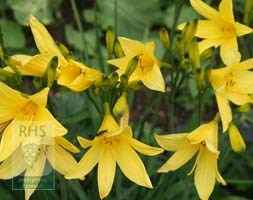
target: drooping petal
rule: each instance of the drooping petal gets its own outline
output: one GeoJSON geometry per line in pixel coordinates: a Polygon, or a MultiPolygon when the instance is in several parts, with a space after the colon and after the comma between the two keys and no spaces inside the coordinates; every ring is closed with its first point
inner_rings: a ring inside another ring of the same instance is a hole
{"type": "Polygon", "coordinates": [[[44,26],[44,25],[39,22],[36,18],[31,15],[30,18],[29,23],[34,37],[35,41],[37,47],[41,53],[48,53],[58,57],[60,65],[61,66],[65,66],[67,63],[66,59],[63,56],[53,39],[47,30],[44,26]]]}
{"type": "Polygon", "coordinates": [[[93,144],[93,145],[85,154],[79,162],[77,166],[73,171],[73,172],[68,175],[65,176],[65,178],[69,179],[80,178],[85,177],[95,166],[100,160],[102,155],[103,155],[105,148],[105,147],[102,143],[98,142],[97,142],[93,144]]]}
{"type": "Polygon", "coordinates": [[[230,107],[229,102],[223,95],[218,92],[216,92],[215,95],[216,95],[216,99],[218,106],[219,111],[221,118],[223,130],[224,133],[228,128],[229,123],[232,121],[232,112],[230,107]]]}
{"type": "Polygon", "coordinates": [[[234,21],[233,7],[232,0],[222,0],[220,4],[219,5],[219,10],[221,15],[223,19],[227,21],[227,22],[234,23],[235,19],[234,21]]]}
{"type": "Polygon", "coordinates": [[[215,185],[216,171],[216,165],[217,159],[216,154],[214,154],[210,152],[205,148],[203,148],[200,153],[197,165],[195,171],[194,179],[196,188],[198,193],[199,197],[204,200],[208,200],[213,190],[215,185]]]}
{"type": "Polygon", "coordinates": [[[19,149],[18,149],[14,151],[12,155],[2,162],[0,166],[0,179],[10,179],[19,175],[25,170],[26,166],[22,153],[23,152],[19,149]]]}
{"type": "Polygon", "coordinates": [[[98,164],[98,185],[100,198],[103,199],[110,193],[114,180],[116,168],[116,161],[114,157],[113,156],[112,151],[110,148],[106,148],[98,164]]]}
{"type": "Polygon", "coordinates": [[[165,91],[165,83],[162,74],[158,65],[156,64],[158,63],[154,63],[154,64],[151,70],[142,75],[144,75],[142,80],[144,85],[149,88],[153,90],[155,90],[163,92],[165,91]]]}
{"type": "Polygon", "coordinates": [[[201,0],[190,0],[190,2],[192,6],[199,14],[208,19],[218,21],[221,19],[220,14],[219,12],[207,4],[205,3],[201,0]]]}
{"type": "Polygon", "coordinates": [[[5,130],[2,135],[0,146],[0,162],[4,160],[10,156],[13,152],[14,151],[17,149],[20,144],[22,140],[22,136],[20,131],[18,131],[19,127],[17,126],[15,126],[15,120],[13,120],[5,130]]]}
{"type": "Polygon", "coordinates": [[[232,123],[231,123],[229,127],[229,134],[230,144],[232,148],[235,152],[239,152],[246,149],[246,145],[243,138],[240,133],[236,126],[232,123]]]}
{"type": "Polygon", "coordinates": [[[163,152],[163,149],[151,146],[141,142],[133,138],[130,138],[129,140],[130,144],[134,149],[143,154],[151,156],[157,155],[163,152]]]}
{"type": "Polygon", "coordinates": [[[238,37],[251,33],[252,33],[253,30],[251,30],[253,29],[249,27],[240,23],[237,22],[235,23],[236,33],[238,37]]]}
{"type": "Polygon", "coordinates": [[[121,46],[125,55],[127,56],[132,55],[136,55],[140,54],[143,50],[144,49],[144,45],[140,42],[136,40],[132,40],[124,37],[120,37],[118,38],[121,46]]]}
{"type": "Polygon", "coordinates": [[[77,166],[77,162],[70,153],[65,150],[57,144],[55,144],[48,147],[47,146],[47,150],[46,155],[49,162],[54,169],[60,173],[64,175],[66,175],[72,172],[77,166]]]}
{"type": "Polygon", "coordinates": [[[34,121],[41,122],[45,122],[46,125],[52,125],[54,128],[55,129],[47,133],[48,135],[56,137],[57,136],[62,136],[64,135],[69,131],[61,125],[52,115],[49,111],[45,108],[40,107],[37,112],[36,115],[36,117],[34,121]]]}
{"type": "Polygon", "coordinates": [[[159,168],[157,172],[166,172],[173,171],[179,168],[185,164],[195,155],[199,148],[199,145],[195,145],[187,144],[185,147],[175,152],[166,163],[159,168]]]}
{"type": "Polygon", "coordinates": [[[56,137],[55,140],[55,142],[61,146],[65,149],[73,153],[79,153],[80,151],[78,148],[66,139],[63,137],[56,137]]]}
{"type": "Polygon", "coordinates": [[[187,143],[187,133],[180,133],[178,134],[160,135],[155,134],[155,138],[158,144],[164,149],[168,151],[177,151],[184,148],[187,143]]]}
{"type": "Polygon", "coordinates": [[[88,140],[82,137],[78,136],[77,139],[82,148],[86,148],[92,146],[94,142],[94,140],[88,140]]]}
{"type": "Polygon", "coordinates": [[[152,188],[152,184],[146,171],[145,167],[143,163],[136,152],[132,149],[130,145],[123,141],[120,141],[120,143],[112,146],[113,153],[118,164],[121,170],[127,178],[128,178],[135,183],[145,187],[152,188]]]}
{"type": "Polygon", "coordinates": [[[229,39],[224,40],[222,44],[221,43],[220,51],[220,55],[223,62],[224,64],[225,62],[226,66],[232,66],[234,64],[239,63],[241,56],[239,52],[238,51],[238,47],[237,40],[236,36],[229,39]]]}
{"type": "Polygon", "coordinates": [[[47,87],[37,93],[33,95],[29,96],[29,100],[30,98],[33,102],[42,107],[46,107],[47,103],[48,95],[50,89],[47,87]]]}

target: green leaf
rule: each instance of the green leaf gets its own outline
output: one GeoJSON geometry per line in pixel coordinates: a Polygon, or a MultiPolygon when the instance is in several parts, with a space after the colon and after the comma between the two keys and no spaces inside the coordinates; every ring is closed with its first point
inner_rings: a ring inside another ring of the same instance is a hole
{"type": "Polygon", "coordinates": [[[24,33],[21,26],[18,24],[12,21],[1,19],[0,18],[0,23],[3,36],[4,46],[7,48],[13,48],[15,49],[22,48],[25,46],[25,42],[26,42],[24,33]]]}
{"type": "Polygon", "coordinates": [[[30,1],[24,0],[8,0],[7,2],[8,4],[14,12],[14,16],[18,23],[23,24],[21,25],[26,25],[28,21],[30,15],[34,15],[35,16],[44,24],[49,24],[53,22],[54,20],[53,15],[55,11],[59,6],[61,4],[61,0],[28,0],[30,1]]]}

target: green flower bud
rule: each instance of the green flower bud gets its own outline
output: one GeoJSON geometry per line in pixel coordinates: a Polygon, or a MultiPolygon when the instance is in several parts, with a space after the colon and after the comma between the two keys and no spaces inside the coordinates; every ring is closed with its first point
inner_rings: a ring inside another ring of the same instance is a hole
{"type": "Polygon", "coordinates": [[[109,78],[108,82],[109,80],[109,85],[113,87],[114,87],[117,82],[118,82],[119,78],[119,76],[117,72],[113,72],[108,78],[109,78]]]}
{"type": "Polygon", "coordinates": [[[124,54],[121,46],[118,40],[115,41],[114,50],[115,52],[117,57],[119,58],[124,56],[124,54]]]}
{"type": "Polygon", "coordinates": [[[198,23],[198,20],[195,19],[191,22],[186,24],[186,25],[183,30],[182,35],[185,46],[186,51],[188,51],[192,40],[196,32],[198,23]]]}
{"type": "Polygon", "coordinates": [[[127,68],[125,72],[125,73],[129,78],[131,75],[135,70],[138,64],[139,60],[139,56],[134,56],[136,57],[132,58],[128,64],[127,68]]]}
{"type": "Polygon", "coordinates": [[[212,47],[207,49],[201,53],[200,58],[202,60],[206,59],[212,56],[215,50],[215,49],[216,48],[212,47]]]}
{"type": "Polygon", "coordinates": [[[47,87],[52,87],[54,81],[56,77],[56,71],[58,64],[58,57],[56,56],[54,56],[48,64],[47,68],[43,76],[43,77],[46,81],[47,85],[47,87]]]}
{"type": "Polygon", "coordinates": [[[200,62],[199,51],[198,44],[195,38],[191,41],[190,45],[189,56],[191,62],[191,66],[192,65],[194,69],[196,69],[200,67],[200,62]]]}
{"type": "Polygon", "coordinates": [[[127,86],[127,91],[137,91],[141,89],[143,85],[142,81],[134,81],[130,82],[127,86]]]}
{"type": "Polygon", "coordinates": [[[109,26],[106,33],[106,45],[108,54],[108,58],[111,59],[112,57],[113,52],[114,48],[115,36],[113,29],[113,27],[109,26]]]}
{"type": "Polygon", "coordinates": [[[165,49],[169,50],[170,48],[170,40],[169,35],[166,29],[164,28],[162,28],[159,33],[159,36],[162,43],[165,49]]]}

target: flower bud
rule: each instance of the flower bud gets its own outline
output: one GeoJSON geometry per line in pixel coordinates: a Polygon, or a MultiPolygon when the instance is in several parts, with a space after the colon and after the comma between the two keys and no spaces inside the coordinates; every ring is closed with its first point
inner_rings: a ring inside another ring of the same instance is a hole
{"type": "Polygon", "coordinates": [[[194,19],[196,20],[194,20],[191,22],[186,24],[186,25],[183,30],[182,34],[183,40],[185,44],[184,46],[185,46],[186,51],[188,51],[191,43],[191,41],[193,38],[196,32],[198,23],[198,20],[194,19]]]}
{"type": "Polygon", "coordinates": [[[162,43],[165,49],[169,50],[170,48],[170,42],[169,35],[166,29],[164,28],[162,28],[159,33],[159,36],[162,43]]]}
{"type": "Polygon", "coordinates": [[[124,54],[121,46],[118,40],[116,40],[114,46],[114,50],[116,54],[117,57],[119,58],[124,56],[124,54]]]}
{"type": "Polygon", "coordinates": [[[230,144],[232,148],[235,152],[239,152],[246,149],[246,145],[243,138],[240,133],[236,126],[232,123],[231,123],[229,127],[229,131],[228,129],[229,134],[230,144]]]}
{"type": "Polygon", "coordinates": [[[69,51],[67,47],[63,44],[59,42],[57,42],[58,47],[63,56],[68,60],[74,59],[74,57],[71,51],[69,51]]]}
{"type": "Polygon", "coordinates": [[[110,86],[114,87],[117,82],[118,82],[119,78],[119,77],[118,73],[114,72],[108,77],[110,79],[108,81],[110,86]]]}
{"type": "Polygon", "coordinates": [[[213,47],[207,49],[201,53],[200,58],[202,60],[206,59],[212,56],[214,52],[215,48],[213,47]]]}
{"type": "Polygon", "coordinates": [[[126,69],[125,73],[129,78],[131,75],[135,70],[138,64],[139,60],[139,56],[136,56],[130,60],[126,69]]]}
{"type": "Polygon", "coordinates": [[[122,88],[126,88],[128,84],[128,76],[126,74],[122,74],[124,75],[121,75],[120,80],[121,81],[120,86],[122,88]]]}
{"type": "Polygon", "coordinates": [[[114,106],[113,110],[113,114],[118,117],[122,117],[126,111],[128,106],[127,99],[127,93],[125,92],[124,91],[117,101],[114,106]]]}
{"type": "Polygon", "coordinates": [[[253,6],[253,0],[246,0],[245,6],[244,13],[243,23],[248,26],[249,25],[252,12],[253,6]]]}
{"type": "Polygon", "coordinates": [[[196,69],[200,67],[200,62],[199,51],[198,44],[195,38],[191,41],[190,46],[189,52],[189,56],[191,63],[191,64],[193,67],[193,69],[196,69]]]}
{"type": "Polygon", "coordinates": [[[127,86],[127,91],[137,91],[141,89],[143,85],[142,81],[131,81],[127,86]]]}
{"type": "Polygon", "coordinates": [[[54,81],[56,77],[56,71],[58,64],[58,57],[56,56],[54,56],[48,64],[47,68],[43,76],[43,77],[46,81],[47,85],[47,87],[52,87],[54,81]]]}
{"type": "Polygon", "coordinates": [[[106,45],[108,54],[108,58],[111,59],[112,57],[113,52],[114,48],[115,34],[114,36],[113,27],[111,26],[109,26],[106,33],[106,45]]]}

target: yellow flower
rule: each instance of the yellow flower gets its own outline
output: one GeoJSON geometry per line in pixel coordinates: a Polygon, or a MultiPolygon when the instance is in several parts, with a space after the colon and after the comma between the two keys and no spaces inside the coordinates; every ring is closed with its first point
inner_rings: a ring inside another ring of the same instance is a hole
{"type": "Polygon", "coordinates": [[[210,122],[201,126],[194,130],[190,133],[186,133],[163,135],[154,135],[159,145],[166,150],[175,152],[172,156],[157,172],[166,172],[173,171],[179,168],[185,164],[198,152],[198,154],[193,168],[190,173],[195,169],[195,173],[194,178],[195,184],[199,197],[204,200],[208,200],[214,188],[215,184],[215,180],[225,185],[226,183],[221,176],[218,171],[217,165],[217,161],[219,153],[218,148],[218,126],[217,121],[214,120],[210,122]]]}
{"type": "Polygon", "coordinates": [[[215,91],[216,99],[223,127],[223,133],[228,129],[229,124],[232,120],[232,113],[231,108],[229,104],[230,101],[237,105],[243,105],[247,103],[253,103],[252,98],[248,95],[253,93],[253,72],[248,70],[253,69],[253,59],[249,59],[245,61],[241,62],[239,56],[231,56],[229,60],[225,60],[225,63],[229,64],[229,66],[223,68],[211,70],[210,76],[210,80],[211,84],[215,91]]]}
{"type": "MultiPolygon", "coordinates": [[[[29,24],[31,28],[35,41],[37,47],[40,52],[40,54],[33,56],[20,55],[16,55],[12,57],[13,60],[20,70],[21,74],[30,76],[41,77],[44,73],[50,61],[53,57],[57,56],[58,60],[58,66],[56,72],[56,79],[58,79],[58,84],[65,86],[72,90],[77,91],[82,91],[86,89],[102,76],[102,73],[94,69],[88,67],[82,64],[71,59],[67,60],[63,55],[53,39],[43,24],[38,21],[34,16],[30,16],[29,24]]],[[[10,68],[5,68],[5,70],[12,71],[10,68]]]]}
{"type": "Polygon", "coordinates": [[[104,118],[100,129],[96,137],[92,140],[88,140],[78,136],[78,140],[82,147],[85,148],[90,147],[90,148],[83,157],[78,164],[77,168],[71,174],[65,177],[72,179],[86,176],[95,166],[98,162],[98,185],[100,197],[101,199],[106,197],[110,192],[114,181],[116,166],[116,162],[124,174],[132,181],[140,185],[145,187],[152,188],[152,185],[148,175],[142,162],[138,155],[135,151],[136,150],[143,154],[152,156],[160,153],[163,151],[162,149],[153,147],[145,144],[133,138],[132,137],[132,129],[128,126],[123,127],[125,128],[120,128],[119,126],[112,116],[108,112],[104,118]]]}
{"type": "MultiPolygon", "coordinates": [[[[198,20],[198,27],[195,36],[205,39],[199,42],[199,46],[200,53],[201,53],[208,48],[213,47],[220,47],[220,53],[222,60],[226,60],[226,58],[230,56],[231,53],[238,51],[237,37],[239,37],[252,32],[251,28],[235,21],[233,13],[233,9],[232,0],[222,0],[219,5],[219,9],[218,11],[208,5],[201,0],[190,0],[192,7],[201,15],[208,20],[198,20]]],[[[179,25],[179,29],[183,29],[183,25],[179,25]]]]}
{"type": "Polygon", "coordinates": [[[65,150],[66,149],[74,153],[80,152],[78,149],[63,137],[50,138],[46,137],[43,138],[39,137],[25,137],[20,146],[14,151],[12,155],[2,162],[0,166],[0,179],[10,179],[19,175],[25,171],[24,178],[25,199],[28,200],[33,193],[37,188],[40,181],[41,177],[46,176],[48,172],[45,171],[46,161],[47,160],[53,168],[61,174],[65,175],[71,172],[77,165],[77,163],[70,153],[65,150]],[[32,184],[30,183],[32,179],[32,184]]]}
{"type": "Polygon", "coordinates": [[[2,134],[0,146],[0,162],[9,157],[12,153],[19,145],[22,141],[25,135],[19,135],[18,131],[14,131],[15,123],[24,122],[25,125],[28,126],[39,121],[45,121],[52,124],[55,128],[54,136],[61,136],[67,133],[67,131],[51,114],[45,107],[46,107],[49,88],[46,88],[37,93],[33,95],[23,95],[19,92],[9,87],[2,83],[0,83],[0,124],[5,125],[4,130],[2,130],[2,134]]]}
{"type": "Polygon", "coordinates": [[[86,89],[102,77],[102,73],[98,71],[88,67],[79,62],[72,60],[70,60],[66,67],[63,69],[61,74],[57,81],[58,84],[61,85],[65,86],[69,88],[74,91],[82,91],[86,89]]]}
{"type": "Polygon", "coordinates": [[[243,138],[240,133],[237,127],[232,123],[231,123],[229,127],[229,135],[230,143],[232,148],[235,152],[239,152],[246,149],[246,145],[243,138]]]}
{"type": "Polygon", "coordinates": [[[165,91],[165,85],[164,80],[159,67],[157,59],[153,56],[154,52],[155,43],[153,42],[149,42],[145,44],[145,45],[137,41],[128,39],[123,37],[119,37],[119,41],[121,45],[125,55],[124,57],[113,60],[110,60],[107,62],[119,68],[117,72],[121,75],[125,73],[127,66],[131,59],[132,59],[136,56],[139,56],[139,61],[137,66],[135,70],[132,74],[129,79],[129,81],[141,80],[145,86],[153,90],[155,90],[163,92],[165,91]]]}

